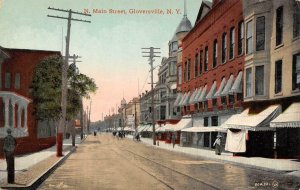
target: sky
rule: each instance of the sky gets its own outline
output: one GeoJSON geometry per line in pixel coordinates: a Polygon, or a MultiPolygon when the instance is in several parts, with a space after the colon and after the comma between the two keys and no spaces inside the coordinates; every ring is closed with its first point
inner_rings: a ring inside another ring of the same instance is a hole
{"type": "MultiPolygon", "coordinates": [[[[152,47],[161,48],[161,56],[168,57],[168,43],[172,38],[177,27],[183,17],[184,9],[184,0],[41,0],[0,0],[0,46],[8,48],[26,49],[47,50],[61,51],[64,56],[65,52],[65,38],[67,31],[67,20],[47,17],[49,15],[67,17],[68,13],[64,12],[49,10],[48,7],[63,9],[71,9],[78,12],[89,11],[92,17],[75,14],[71,16],[76,19],[90,20],[91,23],[72,21],[70,43],[70,55],[75,54],[81,56],[80,61],[77,66],[81,72],[94,79],[98,87],[97,93],[91,95],[91,99],[83,101],[85,110],[91,103],[91,121],[96,121],[101,120],[103,116],[114,113],[124,97],[128,103],[132,98],[137,96],[146,90],[150,90],[150,66],[147,58],[143,57],[141,48],[152,47]],[[165,14],[130,14],[130,9],[141,10],[162,10],[165,14]],[[115,11],[119,9],[121,13],[109,12],[110,9],[115,11]],[[167,14],[167,9],[171,9],[174,14],[167,14]],[[177,15],[176,9],[181,9],[177,15]],[[122,15],[122,10],[127,13],[122,15]]],[[[186,0],[187,4],[187,15],[193,26],[200,7],[201,0],[186,0]]],[[[154,63],[154,66],[160,65],[162,58],[158,58],[154,63]]],[[[154,81],[157,81],[158,66],[154,73],[154,81]]]]}

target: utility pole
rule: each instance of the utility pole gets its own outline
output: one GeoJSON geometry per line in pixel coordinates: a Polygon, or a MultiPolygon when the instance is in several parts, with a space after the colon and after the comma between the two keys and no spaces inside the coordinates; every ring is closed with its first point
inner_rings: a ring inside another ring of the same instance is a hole
{"type": "Polygon", "coordinates": [[[91,21],[84,20],[80,19],[76,19],[72,18],[72,14],[76,14],[86,16],[92,16],[89,14],[82,13],[75,11],[70,10],[72,9],[67,10],[54,8],[48,7],[48,9],[62,12],[66,12],[68,13],[68,17],[64,17],[58,16],[46,15],[49,17],[68,20],[68,24],[66,40],[65,60],[63,64],[62,65],[62,90],[61,103],[62,115],[60,119],[59,124],[57,131],[56,141],[57,147],[57,151],[56,156],[58,157],[62,156],[63,131],[64,127],[66,118],[67,96],[67,73],[68,65],[69,51],[70,39],[71,21],[75,21],[86,22],[90,23],[91,21]]]}
{"type": "Polygon", "coordinates": [[[149,50],[149,52],[141,52],[149,55],[143,55],[143,57],[149,57],[149,62],[151,69],[151,92],[152,97],[151,106],[152,123],[153,135],[153,145],[156,145],[156,141],[155,126],[155,117],[154,100],[154,94],[153,83],[154,85],[153,78],[153,69],[154,71],[153,62],[156,61],[152,58],[157,57],[161,57],[154,54],[156,54],[162,53],[160,52],[155,52],[155,50],[159,50],[161,48],[157,48],[152,47],[148,48],[141,48],[144,50],[149,50]]]}
{"type": "Polygon", "coordinates": [[[90,108],[88,114],[89,114],[88,117],[88,125],[87,130],[88,128],[88,135],[90,132],[90,119],[91,111],[91,107],[92,101],[90,101],[90,108]]]}

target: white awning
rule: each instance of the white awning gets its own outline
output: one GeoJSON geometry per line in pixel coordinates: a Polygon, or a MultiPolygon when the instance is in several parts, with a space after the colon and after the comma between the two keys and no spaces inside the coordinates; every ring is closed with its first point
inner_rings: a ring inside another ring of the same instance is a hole
{"type": "Polygon", "coordinates": [[[268,107],[268,108],[257,114],[251,114],[249,113],[249,109],[244,110],[242,113],[233,115],[221,126],[224,128],[242,129],[245,130],[258,131],[273,130],[275,130],[269,127],[271,119],[272,120],[278,116],[281,111],[281,106],[277,105],[273,105],[268,107]]]}
{"type": "Polygon", "coordinates": [[[198,92],[198,89],[195,89],[192,94],[189,101],[189,104],[193,104],[194,103],[194,99],[198,92]]]}
{"type": "Polygon", "coordinates": [[[121,131],[122,130],[120,126],[119,128],[118,126],[117,131],[121,131]]]}
{"type": "MultiPolygon", "coordinates": [[[[148,132],[153,132],[153,126],[152,125],[148,125],[147,129],[144,130],[148,132]]],[[[159,130],[157,129],[160,128],[159,125],[155,125],[155,131],[159,130]]]]}
{"type": "Polygon", "coordinates": [[[174,84],[171,84],[170,89],[174,90],[175,89],[177,88],[177,84],[176,83],[172,83],[174,84]]]}
{"type": "Polygon", "coordinates": [[[183,132],[221,132],[226,133],[227,131],[228,130],[220,127],[192,127],[188,128],[182,129],[183,132]]]}
{"type": "Polygon", "coordinates": [[[232,87],[230,91],[229,92],[230,94],[237,93],[242,93],[242,72],[241,70],[238,74],[238,75],[235,81],[234,82],[232,87]]]}
{"type": "Polygon", "coordinates": [[[125,126],[124,131],[136,131],[134,129],[127,127],[126,128],[125,126]]]}
{"type": "Polygon", "coordinates": [[[189,91],[186,96],[182,104],[182,106],[186,106],[189,105],[190,95],[190,91],[189,91]]]}
{"type": "Polygon", "coordinates": [[[197,103],[200,96],[202,92],[202,87],[199,87],[196,95],[194,98],[194,102],[192,103],[197,103]]]}
{"type": "Polygon", "coordinates": [[[216,81],[214,81],[211,87],[209,92],[208,93],[206,97],[207,101],[209,99],[212,99],[216,91],[216,81]]]}
{"type": "Polygon", "coordinates": [[[180,102],[182,99],[182,95],[183,97],[182,93],[177,93],[177,97],[174,103],[175,108],[177,105],[178,107],[180,102]]]}
{"type": "Polygon", "coordinates": [[[205,101],[207,86],[206,84],[202,91],[200,96],[199,97],[198,102],[202,102],[205,101]]]}
{"type": "Polygon", "coordinates": [[[228,94],[230,89],[231,89],[234,77],[232,76],[234,75],[230,75],[230,76],[221,94],[221,96],[227,96],[228,94]]]}
{"type": "Polygon", "coordinates": [[[220,96],[222,91],[223,91],[224,87],[225,87],[226,81],[225,76],[222,80],[220,85],[217,91],[214,95],[215,99],[216,98],[220,96]]]}
{"type": "Polygon", "coordinates": [[[300,102],[299,102],[291,104],[283,113],[282,113],[272,121],[271,122],[270,126],[279,128],[288,127],[293,128],[300,127],[300,102]]]}
{"type": "Polygon", "coordinates": [[[185,128],[192,127],[192,119],[189,117],[183,117],[175,126],[173,129],[173,131],[179,131],[185,128]]]}

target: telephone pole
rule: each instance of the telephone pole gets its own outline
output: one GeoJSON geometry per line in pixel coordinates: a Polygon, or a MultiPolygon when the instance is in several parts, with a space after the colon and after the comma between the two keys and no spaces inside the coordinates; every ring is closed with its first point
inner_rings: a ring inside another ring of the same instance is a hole
{"type": "Polygon", "coordinates": [[[56,11],[64,12],[68,12],[68,17],[57,16],[47,15],[49,17],[68,20],[68,26],[67,31],[66,42],[65,59],[63,64],[62,65],[62,90],[61,103],[62,115],[60,119],[59,124],[57,131],[56,141],[57,147],[57,151],[56,156],[62,156],[62,151],[63,135],[63,131],[65,123],[66,117],[67,96],[67,73],[68,65],[69,53],[70,37],[71,21],[75,21],[86,22],[90,23],[91,21],[84,20],[80,19],[76,19],[72,18],[72,14],[76,14],[86,16],[91,16],[90,14],[80,13],[82,12],[72,11],[70,8],[69,10],[54,8],[48,7],[48,9],[56,11]]]}
{"type": "Polygon", "coordinates": [[[143,55],[143,57],[149,57],[149,61],[151,72],[151,92],[152,97],[151,106],[152,125],[153,133],[153,145],[156,145],[156,141],[155,126],[155,117],[154,100],[154,94],[153,83],[154,85],[153,78],[153,74],[154,66],[153,68],[154,57],[161,57],[154,54],[156,54],[162,53],[160,52],[155,52],[155,50],[160,50],[160,48],[157,48],[151,47],[149,48],[141,48],[144,50],[149,50],[146,52],[141,52],[146,54],[148,55],[143,55]]]}

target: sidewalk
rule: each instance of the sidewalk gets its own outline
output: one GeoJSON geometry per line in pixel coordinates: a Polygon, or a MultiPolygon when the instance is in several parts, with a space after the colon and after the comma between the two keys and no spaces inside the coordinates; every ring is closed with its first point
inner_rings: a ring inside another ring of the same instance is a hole
{"type": "MultiPolygon", "coordinates": [[[[203,157],[220,161],[225,162],[233,163],[238,165],[242,165],[246,167],[264,170],[270,171],[278,173],[282,173],[288,175],[292,175],[300,177],[300,160],[292,159],[275,159],[256,157],[237,157],[230,153],[224,153],[224,152],[220,155],[215,155],[214,150],[210,150],[190,147],[182,147],[177,144],[175,145],[174,150],[172,144],[167,144],[162,141],[159,142],[159,146],[153,146],[153,138],[141,138],[142,143],[146,144],[148,146],[179,152],[191,155],[203,157]]],[[[132,139],[132,136],[128,135],[128,138],[132,139]]]]}
{"type": "MultiPolygon", "coordinates": [[[[15,178],[16,184],[6,184],[7,171],[6,170],[6,163],[5,159],[0,159],[0,175],[1,187],[3,188],[7,187],[7,188],[15,186],[19,187],[26,186],[33,184],[35,180],[36,180],[44,174],[53,167],[59,163],[64,159],[69,156],[72,151],[72,142],[71,138],[69,139],[64,139],[63,144],[63,157],[56,157],[56,145],[44,150],[35,153],[18,156],[15,157],[15,178]],[[29,170],[35,171],[29,175],[27,174],[29,170]],[[23,182],[24,183],[20,183],[20,181],[23,182]],[[27,182],[30,182],[29,185],[27,182]]],[[[78,134],[75,139],[75,144],[79,144],[82,142],[78,134]]],[[[82,139],[85,140],[86,136],[82,139]]]]}

